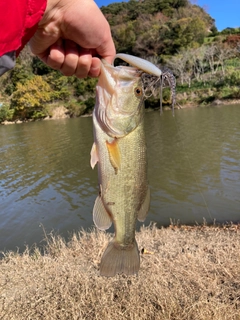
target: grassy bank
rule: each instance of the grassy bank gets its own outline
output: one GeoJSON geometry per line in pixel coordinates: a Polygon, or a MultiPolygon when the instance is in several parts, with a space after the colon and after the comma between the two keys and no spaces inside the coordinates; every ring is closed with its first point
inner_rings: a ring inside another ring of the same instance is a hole
{"type": "Polygon", "coordinates": [[[225,319],[233,320],[240,319],[240,277],[239,273],[240,263],[240,226],[233,225],[223,228],[202,226],[196,227],[176,227],[172,226],[166,229],[148,228],[143,228],[137,235],[140,250],[146,249],[151,253],[141,254],[141,268],[138,275],[129,277],[122,275],[111,278],[100,277],[98,272],[100,258],[111,235],[94,230],[90,233],[82,232],[75,236],[67,243],[57,237],[48,237],[45,254],[41,255],[38,249],[30,255],[27,249],[24,254],[8,253],[0,262],[0,318],[5,320],[50,319],[163,319],[214,319],[218,320],[225,319]]]}

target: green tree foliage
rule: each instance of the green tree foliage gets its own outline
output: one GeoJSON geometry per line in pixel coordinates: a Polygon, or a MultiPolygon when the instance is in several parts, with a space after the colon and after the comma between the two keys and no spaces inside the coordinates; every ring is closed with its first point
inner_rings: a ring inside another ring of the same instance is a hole
{"type": "Polygon", "coordinates": [[[106,7],[104,5],[101,9],[104,14],[107,18],[110,24],[110,25],[114,25],[128,21],[137,19],[141,14],[154,14],[158,12],[168,13],[172,13],[181,7],[184,7],[188,5],[188,0],[146,0],[142,1],[132,0],[127,1],[129,2],[116,3],[112,3],[106,7]]]}
{"type": "Polygon", "coordinates": [[[74,85],[74,96],[82,98],[82,97],[92,95],[90,96],[95,96],[95,88],[97,83],[97,79],[95,78],[90,78],[82,79],[74,78],[73,87],[74,85]]]}
{"type": "Polygon", "coordinates": [[[32,79],[28,80],[23,84],[19,82],[17,85],[16,90],[13,94],[11,101],[11,107],[15,109],[16,115],[21,115],[21,118],[27,118],[31,116],[35,113],[44,110],[44,104],[49,103],[52,99],[52,91],[50,85],[40,76],[34,76],[32,79]]]}
{"type": "Polygon", "coordinates": [[[15,68],[10,71],[8,77],[6,78],[5,85],[5,93],[10,96],[16,89],[18,83],[24,84],[27,80],[31,79],[32,75],[30,65],[26,66],[20,58],[18,58],[16,62],[15,68]]]}
{"type": "Polygon", "coordinates": [[[44,77],[45,81],[49,84],[51,84],[52,92],[52,99],[54,100],[58,100],[67,101],[71,95],[72,88],[69,85],[68,81],[68,77],[63,76],[61,73],[57,72],[53,72],[44,77]]]}
{"type": "Polygon", "coordinates": [[[238,28],[232,28],[228,27],[226,28],[223,30],[222,30],[221,34],[229,35],[238,34],[240,33],[240,27],[238,28]]]}
{"type": "Polygon", "coordinates": [[[53,70],[41,61],[38,57],[34,56],[32,59],[31,68],[32,68],[32,72],[36,75],[46,75],[53,72],[53,70]]]}
{"type": "Polygon", "coordinates": [[[198,6],[189,4],[188,0],[147,0],[143,1],[129,0],[131,1],[120,3],[113,3],[106,7],[102,7],[102,10],[111,25],[112,33],[118,52],[126,52],[132,54],[143,56],[169,54],[174,54],[182,48],[195,47],[202,45],[204,38],[208,33],[210,29],[214,27],[214,21],[203,9],[198,6]]]}
{"type": "Polygon", "coordinates": [[[224,82],[230,85],[231,86],[240,86],[240,70],[235,70],[232,72],[228,73],[225,77],[224,82]]]}
{"type": "Polygon", "coordinates": [[[79,104],[81,105],[80,112],[82,114],[84,109],[85,114],[86,113],[90,113],[93,109],[95,104],[95,90],[97,82],[97,78],[93,78],[79,79],[75,78],[73,83],[74,89],[74,95],[76,98],[79,104]]]}
{"type": "Polygon", "coordinates": [[[169,54],[174,54],[178,51],[184,48],[192,48],[200,46],[204,41],[204,37],[206,36],[207,32],[205,23],[198,17],[192,18],[183,18],[176,21],[169,22],[169,27],[168,31],[165,36],[167,37],[163,40],[166,45],[166,50],[165,48],[164,53],[169,54]]]}
{"type": "Polygon", "coordinates": [[[7,104],[2,104],[1,102],[0,107],[0,122],[2,122],[6,120],[8,121],[12,120],[13,114],[13,110],[11,110],[7,104]]]}
{"type": "Polygon", "coordinates": [[[116,40],[115,44],[118,49],[118,52],[124,52],[130,54],[132,53],[132,49],[136,41],[135,24],[134,22],[130,21],[112,28],[112,32],[113,36],[116,40]]]}

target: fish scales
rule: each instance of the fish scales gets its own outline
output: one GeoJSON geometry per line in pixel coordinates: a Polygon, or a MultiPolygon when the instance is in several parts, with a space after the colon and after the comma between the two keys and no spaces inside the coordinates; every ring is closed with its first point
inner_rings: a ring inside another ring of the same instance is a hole
{"type": "Polygon", "coordinates": [[[97,163],[98,167],[99,194],[95,202],[93,210],[93,219],[96,226],[102,230],[106,230],[114,223],[115,235],[113,239],[108,245],[102,257],[100,265],[100,274],[104,276],[113,276],[118,273],[123,273],[128,275],[138,273],[140,266],[139,250],[135,238],[135,228],[137,219],[143,222],[149,209],[150,199],[150,194],[147,179],[147,160],[144,127],[144,100],[141,76],[141,60],[146,73],[149,64],[149,70],[157,75],[161,74],[160,70],[152,67],[152,63],[138,58],[136,62],[132,56],[124,55],[125,61],[133,63],[135,67],[115,67],[102,60],[101,73],[98,81],[96,103],[93,114],[94,142],[91,152],[91,165],[93,169],[97,163]]]}
{"type": "Polygon", "coordinates": [[[108,151],[105,143],[110,137],[98,126],[95,115],[93,120],[96,127],[96,142],[98,146],[98,152],[100,155],[100,160],[98,165],[99,181],[101,188],[101,197],[106,209],[111,216],[114,224],[116,235],[116,241],[125,245],[132,244],[135,236],[135,227],[137,216],[142,204],[145,199],[148,188],[146,167],[147,169],[146,149],[143,118],[140,124],[133,132],[129,133],[126,137],[117,139],[121,157],[121,165],[116,174],[114,169],[110,163],[108,151]]]}

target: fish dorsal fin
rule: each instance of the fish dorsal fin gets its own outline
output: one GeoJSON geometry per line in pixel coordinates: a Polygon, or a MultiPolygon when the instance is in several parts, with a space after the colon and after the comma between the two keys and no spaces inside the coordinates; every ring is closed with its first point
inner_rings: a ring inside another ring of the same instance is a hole
{"type": "Polygon", "coordinates": [[[146,196],[144,201],[138,213],[138,220],[141,222],[143,222],[145,219],[149,210],[150,204],[150,189],[148,188],[146,196]]]}
{"type": "Polygon", "coordinates": [[[98,196],[95,202],[93,210],[93,220],[97,228],[101,230],[105,230],[109,228],[111,226],[112,222],[111,218],[109,214],[105,208],[101,198],[102,197],[98,196]]]}
{"type": "Polygon", "coordinates": [[[91,155],[91,158],[90,163],[93,170],[96,164],[99,160],[98,156],[97,151],[96,143],[93,143],[93,144],[90,155],[91,155]]]}
{"type": "Polygon", "coordinates": [[[111,164],[115,171],[115,174],[117,174],[120,167],[121,161],[120,152],[118,142],[119,141],[115,138],[112,142],[106,141],[107,151],[108,149],[109,159],[111,164]]]}

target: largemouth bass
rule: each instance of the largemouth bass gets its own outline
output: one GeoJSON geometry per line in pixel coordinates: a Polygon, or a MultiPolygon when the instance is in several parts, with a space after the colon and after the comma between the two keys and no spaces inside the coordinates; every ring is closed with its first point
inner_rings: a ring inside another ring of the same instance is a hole
{"type": "Polygon", "coordinates": [[[115,230],[115,237],[108,245],[102,257],[100,267],[100,274],[104,276],[113,276],[118,273],[123,273],[128,275],[137,273],[140,266],[139,250],[135,238],[135,230],[136,220],[144,221],[149,209],[150,195],[147,178],[147,166],[146,147],[144,129],[144,95],[141,74],[146,71],[160,77],[161,71],[156,66],[144,60],[127,55],[121,54],[115,56],[131,63],[134,67],[114,66],[102,61],[100,77],[96,89],[96,103],[93,114],[94,142],[91,152],[91,163],[92,169],[98,163],[99,194],[95,202],[93,210],[93,219],[96,226],[102,230],[108,229],[113,222],[115,230]]]}

